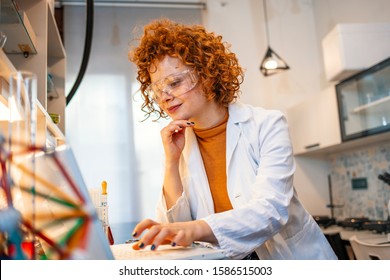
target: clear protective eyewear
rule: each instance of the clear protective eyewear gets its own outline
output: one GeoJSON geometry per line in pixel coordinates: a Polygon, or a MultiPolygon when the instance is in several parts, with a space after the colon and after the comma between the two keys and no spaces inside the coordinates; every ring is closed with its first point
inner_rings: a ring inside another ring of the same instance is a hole
{"type": "Polygon", "coordinates": [[[194,88],[198,82],[198,79],[193,69],[189,69],[177,74],[172,74],[150,85],[151,94],[151,98],[157,103],[161,102],[163,94],[164,93],[171,97],[175,98],[180,96],[188,92],[194,88]]]}

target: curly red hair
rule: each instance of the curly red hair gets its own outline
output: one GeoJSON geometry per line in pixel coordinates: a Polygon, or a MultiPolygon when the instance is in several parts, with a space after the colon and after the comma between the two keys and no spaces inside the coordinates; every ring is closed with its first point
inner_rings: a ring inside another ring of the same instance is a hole
{"type": "Polygon", "coordinates": [[[137,65],[138,71],[137,79],[141,85],[140,89],[144,100],[144,102],[141,108],[146,114],[146,119],[153,113],[157,114],[157,119],[168,117],[149,97],[149,87],[151,83],[149,72],[152,64],[166,56],[178,57],[186,65],[194,69],[202,86],[203,91],[208,100],[214,99],[218,104],[226,107],[238,97],[240,86],[243,80],[243,70],[240,66],[236,55],[229,50],[229,45],[222,41],[222,36],[217,35],[212,32],[207,32],[203,26],[199,25],[185,25],[166,19],[162,19],[153,21],[144,27],[144,32],[141,38],[139,46],[129,52],[129,60],[137,65]]]}

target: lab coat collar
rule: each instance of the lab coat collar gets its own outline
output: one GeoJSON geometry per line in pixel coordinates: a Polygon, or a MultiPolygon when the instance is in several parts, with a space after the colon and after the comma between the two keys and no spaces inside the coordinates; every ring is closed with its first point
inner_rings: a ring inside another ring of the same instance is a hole
{"type": "Polygon", "coordinates": [[[226,165],[228,171],[229,164],[231,160],[233,153],[236,147],[241,134],[241,123],[246,121],[250,119],[251,114],[249,109],[250,108],[242,104],[237,102],[230,105],[229,108],[229,117],[227,126],[226,153],[226,165]]]}
{"type": "Polygon", "coordinates": [[[229,122],[236,124],[247,121],[251,116],[250,107],[243,104],[239,102],[235,102],[235,103],[230,104],[228,110],[229,108],[229,122]]]}

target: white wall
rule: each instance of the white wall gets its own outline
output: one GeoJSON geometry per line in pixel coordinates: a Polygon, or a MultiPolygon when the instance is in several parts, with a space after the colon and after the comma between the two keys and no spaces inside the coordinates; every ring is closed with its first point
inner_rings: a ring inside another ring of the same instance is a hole
{"type": "Polygon", "coordinates": [[[318,70],[320,66],[320,59],[316,45],[316,39],[312,1],[299,1],[273,0],[267,2],[267,12],[270,42],[266,41],[263,6],[260,0],[228,0],[224,1],[214,0],[207,0],[207,10],[204,15],[204,23],[210,29],[222,35],[224,39],[232,44],[232,49],[237,55],[242,65],[246,70],[246,77],[242,89],[242,101],[269,108],[279,109],[283,111],[290,106],[294,105],[308,96],[320,92],[318,70]],[[267,48],[267,42],[288,64],[292,69],[274,76],[264,77],[259,70],[260,63],[264,56],[267,48]]]}

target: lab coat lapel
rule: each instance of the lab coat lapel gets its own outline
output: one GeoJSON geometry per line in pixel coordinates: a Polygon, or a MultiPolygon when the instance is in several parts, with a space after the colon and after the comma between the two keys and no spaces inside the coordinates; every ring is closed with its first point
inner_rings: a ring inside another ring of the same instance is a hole
{"type": "Polygon", "coordinates": [[[237,145],[238,141],[240,137],[241,131],[239,128],[238,124],[233,124],[229,125],[228,123],[227,130],[226,149],[226,166],[228,171],[229,164],[231,161],[233,153],[237,145]]]}
{"type": "Polygon", "coordinates": [[[193,217],[197,219],[210,215],[214,213],[214,206],[205,169],[195,134],[192,129],[186,128],[186,142],[182,157],[183,163],[183,171],[187,176],[191,178],[188,188],[188,191],[190,195],[190,200],[194,199],[191,209],[193,217]]]}
{"type": "Polygon", "coordinates": [[[249,117],[249,112],[242,107],[239,103],[234,103],[229,106],[229,117],[227,126],[226,141],[226,165],[227,171],[235,149],[236,148],[242,132],[240,123],[248,119],[249,117]]]}

